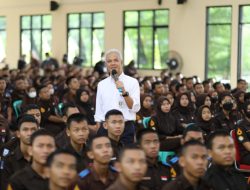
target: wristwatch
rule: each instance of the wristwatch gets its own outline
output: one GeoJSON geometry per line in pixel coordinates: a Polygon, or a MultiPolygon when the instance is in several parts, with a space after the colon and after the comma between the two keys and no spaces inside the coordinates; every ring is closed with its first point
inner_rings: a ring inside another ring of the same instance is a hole
{"type": "Polygon", "coordinates": [[[127,91],[121,95],[124,97],[130,96],[129,95],[129,94],[127,91]]]}

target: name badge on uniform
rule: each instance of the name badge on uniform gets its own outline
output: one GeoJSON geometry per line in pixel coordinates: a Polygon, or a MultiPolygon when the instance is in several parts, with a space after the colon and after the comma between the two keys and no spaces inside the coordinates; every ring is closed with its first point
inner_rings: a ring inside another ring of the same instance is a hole
{"type": "Polygon", "coordinates": [[[145,176],[144,178],[143,176],[143,180],[151,180],[151,177],[149,176],[145,176]]]}
{"type": "Polygon", "coordinates": [[[121,99],[118,103],[119,107],[122,108],[124,103],[123,102],[121,99]]]}
{"type": "Polygon", "coordinates": [[[167,181],[168,179],[168,177],[166,176],[161,176],[161,180],[163,181],[167,181]]]}

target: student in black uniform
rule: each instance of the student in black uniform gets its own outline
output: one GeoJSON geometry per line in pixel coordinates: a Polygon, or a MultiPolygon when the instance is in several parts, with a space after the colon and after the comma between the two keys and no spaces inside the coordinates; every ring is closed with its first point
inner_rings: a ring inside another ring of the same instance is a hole
{"type": "Polygon", "coordinates": [[[164,96],[163,96],[158,99],[158,102],[156,110],[156,114],[152,116],[149,122],[149,127],[154,130],[156,130],[159,136],[161,144],[160,150],[166,151],[169,150],[177,150],[180,146],[180,140],[182,135],[181,135],[184,129],[173,115],[171,111],[171,105],[169,100],[164,96]]]}
{"type": "Polygon", "coordinates": [[[243,120],[241,120],[237,126],[236,131],[237,141],[238,139],[239,145],[240,159],[240,163],[250,165],[250,101],[248,101],[244,103],[243,110],[244,116],[243,120]]]}
{"type": "Polygon", "coordinates": [[[237,171],[234,167],[235,155],[235,149],[234,142],[230,135],[226,131],[222,130],[218,130],[218,131],[213,132],[209,137],[207,145],[209,150],[209,154],[212,159],[212,164],[208,169],[206,173],[205,178],[213,187],[216,190],[247,190],[247,185],[246,180],[242,174],[237,171]]]}
{"type": "Polygon", "coordinates": [[[119,153],[122,148],[125,145],[119,140],[121,139],[121,135],[123,134],[125,126],[125,121],[122,112],[114,109],[109,111],[105,114],[105,121],[103,125],[103,126],[107,131],[109,139],[110,139],[114,154],[114,158],[118,158],[119,153]]]}
{"type": "Polygon", "coordinates": [[[67,121],[67,134],[70,139],[70,143],[64,146],[64,148],[68,149],[75,153],[77,156],[77,171],[79,172],[86,168],[88,165],[90,161],[87,156],[87,148],[86,143],[88,139],[89,134],[88,123],[87,119],[83,114],[79,113],[75,113],[70,116],[69,117],[67,121]]]}
{"type": "Polygon", "coordinates": [[[198,141],[193,140],[184,144],[181,151],[181,154],[179,162],[183,170],[182,174],[176,178],[177,179],[165,185],[162,189],[163,190],[213,190],[207,182],[202,179],[202,178],[205,173],[207,167],[208,159],[207,161],[208,154],[207,150],[205,146],[205,145],[198,141]]]}
{"type": "Polygon", "coordinates": [[[174,169],[168,164],[166,162],[159,161],[159,157],[158,156],[159,152],[160,144],[159,138],[157,132],[149,128],[148,128],[138,131],[137,137],[137,141],[140,146],[144,151],[146,155],[147,161],[147,171],[142,181],[142,184],[146,187],[147,187],[151,190],[160,189],[162,188],[164,184],[168,183],[176,177],[176,173],[174,169]]]}
{"type": "Polygon", "coordinates": [[[22,169],[26,166],[30,165],[31,158],[28,151],[29,146],[30,142],[30,138],[33,132],[35,132],[38,128],[38,124],[36,119],[32,116],[28,115],[24,115],[19,121],[18,125],[17,136],[20,140],[19,144],[14,151],[9,153],[3,160],[3,164],[2,177],[1,181],[2,183],[2,189],[5,190],[8,183],[9,178],[16,172],[22,169]]]}
{"type": "Polygon", "coordinates": [[[90,151],[89,150],[88,155],[92,160],[93,158],[93,166],[84,170],[79,173],[80,178],[77,181],[75,186],[74,187],[78,186],[79,188],[83,190],[87,189],[94,190],[103,190],[110,186],[115,180],[117,175],[117,172],[112,168],[109,165],[111,159],[113,154],[111,143],[108,137],[104,136],[96,136],[91,140],[89,145],[90,151]]]}
{"type": "Polygon", "coordinates": [[[10,179],[8,186],[9,189],[16,190],[47,190],[48,188],[48,181],[46,177],[45,166],[47,158],[49,155],[51,153],[56,149],[55,142],[53,135],[46,130],[44,129],[40,129],[38,130],[32,134],[30,142],[29,152],[32,157],[32,161],[31,166],[28,166],[19,171],[13,175],[10,179]]]}
{"type": "Polygon", "coordinates": [[[49,186],[48,190],[67,190],[70,186],[75,180],[77,176],[77,168],[76,170],[77,160],[75,154],[68,150],[64,149],[59,149],[52,153],[51,153],[47,159],[46,166],[46,171],[47,175],[49,178],[49,186]]]}
{"type": "Polygon", "coordinates": [[[113,184],[108,188],[106,190],[136,190],[146,190],[148,189],[141,184],[140,183],[141,181],[146,172],[147,169],[146,156],[143,150],[142,149],[135,145],[130,145],[126,147],[120,152],[118,165],[117,165],[119,173],[119,176],[113,184]]]}

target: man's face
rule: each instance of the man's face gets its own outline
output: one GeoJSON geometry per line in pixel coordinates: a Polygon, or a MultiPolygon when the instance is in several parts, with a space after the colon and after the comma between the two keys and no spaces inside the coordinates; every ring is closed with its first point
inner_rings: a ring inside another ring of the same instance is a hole
{"type": "Polygon", "coordinates": [[[91,149],[92,149],[89,154],[90,158],[94,159],[97,162],[103,164],[108,164],[110,161],[113,155],[113,151],[110,140],[106,137],[101,137],[93,140],[91,149]]]}
{"type": "Polygon", "coordinates": [[[77,78],[72,78],[74,79],[71,79],[69,86],[70,89],[74,90],[78,90],[80,86],[80,84],[77,78]]]}
{"type": "Polygon", "coordinates": [[[26,89],[26,85],[24,80],[22,79],[18,80],[15,82],[16,89],[19,90],[25,90],[26,89]]]}
{"type": "Polygon", "coordinates": [[[159,83],[161,84],[157,84],[155,87],[155,90],[154,90],[156,94],[159,94],[160,95],[164,93],[164,88],[163,84],[159,83]]]}
{"type": "Polygon", "coordinates": [[[121,74],[122,72],[122,61],[118,55],[116,54],[118,53],[113,52],[109,53],[106,57],[106,66],[109,73],[111,73],[112,70],[116,70],[118,74],[121,74]]]}
{"type": "Polygon", "coordinates": [[[158,155],[160,144],[158,135],[154,133],[147,133],[149,134],[145,134],[142,136],[141,143],[141,147],[144,151],[147,157],[152,158],[154,159],[158,157],[158,155]]]}
{"type": "Polygon", "coordinates": [[[120,162],[119,163],[118,167],[120,171],[120,175],[121,174],[127,179],[132,182],[137,182],[141,181],[145,174],[147,169],[146,158],[144,151],[140,150],[126,150],[123,155],[120,162]]]}
{"type": "Polygon", "coordinates": [[[191,176],[198,178],[202,177],[204,175],[207,168],[208,161],[207,158],[208,158],[207,149],[204,147],[197,145],[193,145],[195,146],[191,146],[187,147],[185,154],[182,156],[180,158],[179,162],[184,171],[185,172],[191,176]]]}
{"type": "Polygon", "coordinates": [[[43,100],[49,100],[51,95],[49,91],[49,88],[47,87],[45,87],[41,89],[39,93],[39,97],[43,100]]]}
{"type": "Polygon", "coordinates": [[[196,94],[199,94],[197,95],[204,93],[204,88],[202,84],[198,84],[195,86],[195,90],[196,94]]]}
{"type": "Polygon", "coordinates": [[[4,80],[0,80],[0,90],[4,91],[6,88],[6,81],[4,80]]]}
{"type": "Polygon", "coordinates": [[[32,122],[23,122],[20,127],[21,128],[17,131],[17,135],[20,140],[23,144],[28,145],[30,144],[30,138],[33,132],[35,132],[38,128],[37,124],[32,122]]]}
{"type": "Polygon", "coordinates": [[[193,81],[194,80],[190,79],[186,81],[186,86],[188,90],[194,89],[193,88],[193,81]]]}
{"type": "Polygon", "coordinates": [[[106,121],[104,127],[108,130],[108,134],[111,138],[113,137],[117,137],[121,136],[124,131],[125,124],[124,117],[121,115],[110,115],[108,119],[106,121]]]}
{"type": "Polygon", "coordinates": [[[75,179],[77,175],[76,165],[77,161],[75,157],[71,155],[62,153],[55,156],[48,171],[50,182],[51,182],[56,186],[62,188],[66,188],[70,186],[75,179]]]}
{"type": "Polygon", "coordinates": [[[32,110],[28,110],[26,114],[34,116],[34,117],[37,121],[39,125],[41,122],[41,113],[39,109],[30,109],[32,110]]]}
{"type": "Polygon", "coordinates": [[[199,142],[204,143],[204,140],[202,132],[196,131],[188,131],[186,135],[182,142],[182,144],[183,144],[189,141],[194,140],[201,141],[199,142]]]}
{"type": "Polygon", "coordinates": [[[72,121],[68,130],[67,128],[67,133],[70,138],[72,143],[76,144],[81,145],[85,144],[88,138],[89,134],[88,124],[87,121],[83,121],[79,122],[72,121]]]}
{"type": "Polygon", "coordinates": [[[225,91],[225,88],[223,84],[217,84],[216,87],[216,91],[219,93],[221,93],[225,91]]]}
{"type": "Polygon", "coordinates": [[[30,153],[33,159],[33,161],[42,165],[44,165],[46,162],[47,158],[51,152],[52,153],[56,149],[55,142],[54,138],[50,136],[46,135],[42,136],[39,136],[34,139],[33,143],[30,148],[30,153]]]}
{"type": "Polygon", "coordinates": [[[212,149],[209,151],[211,156],[214,163],[223,166],[230,166],[234,163],[235,157],[235,148],[233,140],[230,136],[222,137],[218,136],[213,139],[212,145],[212,149]]]}

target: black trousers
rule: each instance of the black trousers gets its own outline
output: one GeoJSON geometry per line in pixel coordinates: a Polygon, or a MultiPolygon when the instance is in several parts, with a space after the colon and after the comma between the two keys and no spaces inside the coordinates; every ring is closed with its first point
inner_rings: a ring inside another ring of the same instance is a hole
{"type": "MultiPolygon", "coordinates": [[[[126,121],[125,124],[125,128],[120,140],[124,145],[131,144],[135,142],[135,122],[133,121],[126,121]]],[[[101,123],[101,125],[98,131],[97,132],[98,135],[107,135],[107,130],[103,128],[103,123],[101,123]]]]}

